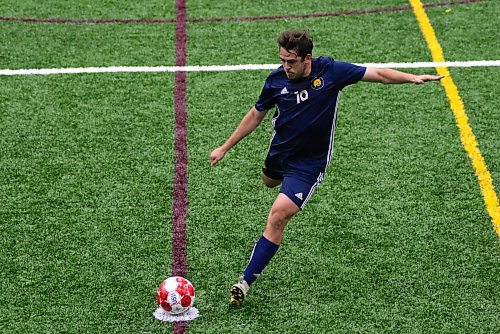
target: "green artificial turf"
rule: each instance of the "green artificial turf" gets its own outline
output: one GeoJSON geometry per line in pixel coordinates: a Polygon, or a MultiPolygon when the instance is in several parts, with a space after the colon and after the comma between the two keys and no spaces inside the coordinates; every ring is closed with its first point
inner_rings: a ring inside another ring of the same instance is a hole
{"type": "Polygon", "coordinates": [[[404,6],[408,6],[407,1],[397,0],[369,0],[361,2],[353,0],[347,1],[332,0],[312,1],[306,1],[292,0],[284,2],[279,2],[260,0],[242,3],[235,0],[218,1],[212,0],[192,0],[188,2],[188,8],[191,18],[224,17],[245,17],[278,16],[295,14],[300,15],[316,13],[328,13],[347,12],[371,9],[390,8],[404,6]]]}
{"type": "Polygon", "coordinates": [[[85,19],[100,18],[111,19],[158,18],[175,18],[175,1],[161,1],[157,0],[139,1],[127,1],[105,0],[98,3],[94,1],[90,0],[69,1],[65,0],[47,0],[42,3],[38,1],[28,0],[19,1],[11,0],[2,0],[1,4],[2,8],[2,16],[9,17],[33,17],[40,18],[85,19]]]}
{"type": "Polygon", "coordinates": [[[451,70],[453,78],[460,90],[460,94],[464,102],[464,107],[468,115],[469,121],[479,144],[479,148],[485,160],[493,180],[497,195],[499,195],[500,183],[500,115],[498,111],[500,107],[500,103],[497,97],[496,92],[497,87],[500,76],[498,68],[480,68],[470,69],[456,68],[451,70]]]}
{"type": "Polygon", "coordinates": [[[444,56],[447,61],[478,60],[498,60],[500,57],[500,49],[496,46],[500,37],[500,23],[498,19],[494,19],[500,15],[500,8],[496,1],[484,1],[480,3],[474,3],[457,6],[451,6],[436,8],[429,8],[427,12],[444,52],[444,56]]]}
{"type": "Polygon", "coordinates": [[[136,66],[150,66],[173,65],[175,61],[175,34],[173,25],[129,24],[44,24],[1,22],[0,37],[2,41],[2,51],[0,55],[0,65],[6,69],[43,68],[76,67],[136,66]]]}
{"type": "MultiPolygon", "coordinates": [[[[187,277],[195,284],[201,317],[190,323],[187,333],[500,333],[498,278],[500,274],[498,240],[485,206],[473,167],[459,139],[459,132],[441,84],[387,86],[363,82],[345,89],[339,110],[334,157],[325,179],[305,209],[291,221],[279,252],[251,291],[242,309],[228,308],[228,289],[239,277],[264,226],[269,209],[279,189],[265,189],[259,177],[272,129],[269,114],[259,128],[234,148],[216,168],[209,166],[209,151],[223,143],[257,99],[268,71],[256,71],[188,73],[187,89],[188,127],[188,162],[187,277]]],[[[0,296],[0,333],[172,333],[172,325],[154,320],[156,286],[171,272],[172,183],[174,171],[174,73],[104,74],[0,77],[0,296]]],[[[309,27],[315,39],[315,55],[331,55],[338,59],[359,63],[428,61],[432,59],[412,11],[390,13],[266,21],[196,22],[188,23],[187,60],[189,65],[279,64],[275,38],[284,29],[309,27]]],[[[0,22],[0,69],[114,66],[150,66],[175,64],[175,24],[56,24],[0,22]]],[[[498,2],[483,2],[427,9],[447,60],[498,60],[498,2]]],[[[498,194],[500,174],[498,98],[499,68],[450,68],[498,194]]],[[[2,1],[2,16],[54,18],[175,18],[175,2],[71,2],[54,0],[41,5],[32,1],[2,1]]],[[[187,18],[236,17],[316,13],[407,6],[408,1],[375,1],[249,2],[188,0],[187,18]]],[[[435,73],[430,69],[406,70],[413,73],[435,73]]]]}
{"type": "Polygon", "coordinates": [[[0,168],[2,176],[0,183],[1,273],[1,293],[3,297],[0,326],[2,333],[97,332],[140,331],[149,326],[154,327],[152,319],[155,285],[165,277],[170,266],[170,200],[172,172],[172,143],[173,113],[169,110],[172,98],[167,89],[173,82],[163,75],[122,74],[104,76],[94,75],[2,78],[0,138],[0,168]]]}
{"type": "Polygon", "coordinates": [[[188,64],[196,65],[259,64],[257,63],[279,64],[278,51],[276,40],[277,36],[285,29],[309,29],[313,35],[315,47],[313,51],[315,55],[329,55],[341,60],[359,63],[364,62],[393,62],[397,60],[402,62],[421,61],[431,60],[412,11],[364,15],[356,15],[328,18],[316,18],[252,22],[228,22],[194,23],[190,25],[188,45],[193,46],[189,50],[188,64]],[[226,41],[227,45],[221,48],[220,41],[226,41]],[[206,43],[212,38],[219,42],[213,43],[206,43]],[[366,26],[378,27],[374,30],[365,28],[366,26]]]}

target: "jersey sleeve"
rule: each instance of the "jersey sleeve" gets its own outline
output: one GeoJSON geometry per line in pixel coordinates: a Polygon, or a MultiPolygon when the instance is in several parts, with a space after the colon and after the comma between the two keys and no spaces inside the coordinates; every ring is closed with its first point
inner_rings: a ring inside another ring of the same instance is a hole
{"type": "Polygon", "coordinates": [[[273,95],[273,90],[272,90],[269,78],[268,78],[265,83],[263,88],[262,89],[260,96],[255,105],[255,108],[259,111],[263,111],[271,109],[276,105],[276,100],[274,96],[273,95]]]}
{"type": "Polygon", "coordinates": [[[341,89],[349,85],[356,83],[362,79],[366,71],[366,67],[360,66],[345,62],[335,61],[333,67],[334,76],[337,84],[341,89]]]}

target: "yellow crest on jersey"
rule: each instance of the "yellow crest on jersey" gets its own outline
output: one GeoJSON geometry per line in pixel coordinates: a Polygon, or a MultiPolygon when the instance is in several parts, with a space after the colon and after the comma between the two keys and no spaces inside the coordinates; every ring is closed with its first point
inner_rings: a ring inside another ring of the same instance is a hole
{"type": "Polygon", "coordinates": [[[324,85],[324,81],[322,77],[316,77],[312,80],[311,85],[311,87],[316,90],[317,90],[321,89],[324,85]]]}

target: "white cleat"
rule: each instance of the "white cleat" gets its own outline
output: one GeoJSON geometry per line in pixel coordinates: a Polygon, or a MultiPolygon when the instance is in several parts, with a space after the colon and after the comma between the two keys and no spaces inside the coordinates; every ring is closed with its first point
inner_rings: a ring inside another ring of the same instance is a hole
{"type": "Polygon", "coordinates": [[[246,281],[242,278],[241,277],[240,281],[232,286],[230,292],[231,296],[231,300],[230,301],[232,306],[241,306],[247,294],[250,287],[246,281]]]}

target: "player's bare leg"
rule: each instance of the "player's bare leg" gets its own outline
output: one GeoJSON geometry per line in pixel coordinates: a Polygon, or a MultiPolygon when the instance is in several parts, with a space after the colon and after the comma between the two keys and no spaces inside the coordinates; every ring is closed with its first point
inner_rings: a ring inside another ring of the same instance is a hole
{"type": "Polygon", "coordinates": [[[281,184],[282,182],[282,180],[276,180],[269,177],[263,173],[261,175],[262,180],[267,187],[272,188],[273,188],[281,184]]]}
{"type": "Polygon", "coordinates": [[[269,213],[265,229],[263,235],[266,239],[278,245],[280,244],[284,233],[285,228],[289,221],[300,209],[297,205],[284,194],[280,193],[277,197],[269,213]]]}
{"type": "Polygon", "coordinates": [[[265,229],[263,235],[257,243],[253,251],[249,262],[243,276],[238,283],[234,284],[230,290],[231,296],[231,305],[238,306],[242,304],[247,294],[251,284],[253,283],[267,265],[276,252],[282,239],[285,228],[289,221],[300,209],[298,206],[285,195],[280,193],[277,197],[269,213],[265,229]]]}

